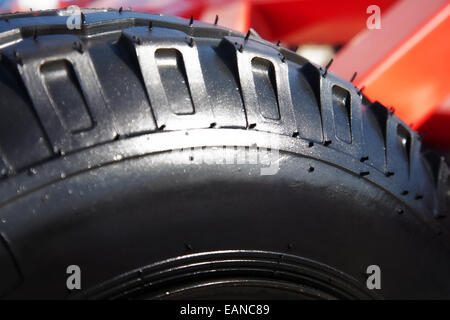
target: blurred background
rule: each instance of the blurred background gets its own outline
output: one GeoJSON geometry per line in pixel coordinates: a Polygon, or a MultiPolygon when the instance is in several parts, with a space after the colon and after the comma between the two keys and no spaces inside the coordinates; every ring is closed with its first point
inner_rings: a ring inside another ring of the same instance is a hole
{"type": "Polygon", "coordinates": [[[347,80],[351,80],[370,99],[379,101],[388,107],[394,108],[397,115],[406,123],[425,136],[426,143],[433,147],[450,153],[450,65],[450,0],[347,0],[343,1],[327,0],[0,0],[0,12],[33,11],[66,7],[73,5],[89,8],[120,8],[159,13],[187,18],[192,16],[197,20],[212,23],[219,17],[218,24],[246,33],[249,28],[254,29],[261,37],[274,43],[280,41],[282,46],[290,48],[319,65],[324,66],[333,58],[330,70],[347,80]]]}

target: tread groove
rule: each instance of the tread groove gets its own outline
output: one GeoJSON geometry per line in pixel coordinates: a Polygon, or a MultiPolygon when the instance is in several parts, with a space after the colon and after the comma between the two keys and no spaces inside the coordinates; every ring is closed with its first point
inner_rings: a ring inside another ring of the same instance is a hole
{"type": "Polygon", "coordinates": [[[278,99],[277,86],[275,76],[275,72],[272,62],[256,57],[252,59],[252,72],[258,99],[258,102],[262,116],[267,119],[280,120],[280,116],[278,99]]]}
{"type": "Polygon", "coordinates": [[[178,50],[172,49],[158,49],[155,53],[155,57],[163,87],[165,91],[171,110],[177,115],[181,115],[194,114],[195,112],[184,63],[182,55],[178,50]],[[186,103],[180,104],[178,101],[183,101],[186,103]]]}
{"type": "Polygon", "coordinates": [[[72,134],[90,130],[94,124],[90,115],[84,94],[79,83],[72,65],[69,61],[65,60],[49,61],[40,66],[40,70],[48,93],[54,107],[65,126],[72,134]],[[65,106],[70,104],[71,107],[66,109],[65,106]]]}
{"type": "Polygon", "coordinates": [[[339,139],[348,143],[352,142],[351,112],[351,108],[350,101],[351,97],[349,92],[340,86],[334,85],[332,88],[334,121],[339,123],[340,125],[336,127],[336,134],[339,139]]]}

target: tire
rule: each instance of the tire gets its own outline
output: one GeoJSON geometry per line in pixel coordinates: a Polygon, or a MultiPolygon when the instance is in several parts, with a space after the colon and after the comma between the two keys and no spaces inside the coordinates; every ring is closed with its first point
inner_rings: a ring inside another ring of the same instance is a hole
{"type": "Polygon", "coordinates": [[[30,298],[268,298],[450,298],[450,251],[448,212],[448,169],[443,160],[431,154],[422,154],[420,137],[379,102],[370,102],[351,84],[321,69],[291,51],[268,42],[251,33],[244,35],[218,26],[178,18],[119,10],[83,10],[81,29],[67,29],[68,10],[0,15],[0,172],[0,295],[5,299],[30,298]],[[67,290],[67,268],[73,264],[81,269],[81,290],[67,290]],[[381,268],[381,289],[367,289],[367,267],[375,264],[381,268]]]}

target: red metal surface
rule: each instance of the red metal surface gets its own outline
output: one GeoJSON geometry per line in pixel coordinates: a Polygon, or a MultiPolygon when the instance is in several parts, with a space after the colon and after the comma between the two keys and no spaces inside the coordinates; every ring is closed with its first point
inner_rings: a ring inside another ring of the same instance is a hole
{"type": "MultiPolygon", "coordinates": [[[[366,86],[365,93],[369,98],[380,101],[386,105],[393,106],[400,118],[417,129],[421,127],[446,100],[450,92],[450,82],[448,78],[450,67],[450,0],[428,0],[425,4],[424,0],[402,0],[382,17],[382,30],[368,30],[359,35],[344,49],[337,56],[331,69],[338,74],[349,79],[354,71],[359,72],[355,82],[358,86],[366,86]]],[[[450,137],[450,130],[445,130],[444,134],[450,137]]]]}
{"type": "MultiPolygon", "coordinates": [[[[373,0],[348,0],[344,1],[326,0],[311,0],[293,1],[289,0],[279,1],[267,1],[257,0],[250,3],[250,26],[254,28],[265,38],[272,41],[281,40],[286,43],[295,44],[312,42],[313,43],[340,44],[346,43],[356,35],[365,25],[367,16],[366,12],[366,8],[374,2],[373,0]]],[[[384,10],[388,8],[397,1],[393,0],[376,0],[377,4],[384,10]]]]}

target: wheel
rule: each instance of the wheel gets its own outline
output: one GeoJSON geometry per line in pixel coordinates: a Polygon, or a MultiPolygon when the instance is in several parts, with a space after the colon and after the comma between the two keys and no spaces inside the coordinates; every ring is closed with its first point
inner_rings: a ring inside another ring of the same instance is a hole
{"type": "Polygon", "coordinates": [[[364,97],[352,84],[316,66],[291,51],[268,42],[250,32],[246,35],[217,26],[178,18],[119,10],[83,10],[80,28],[68,28],[69,10],[0,15],[0,173],[0,295],[5,298],[145,298],[289,299],[450,298],[450,269],[448,203],[449,177],[445,161],[431,154],[422,154],[420,138],[389,109],[364,97]],[[376,288],[368,286],[371,265],[379,267],[381,277],[376,288]],[[70,287],[71,269],[78,271],[78,286],[70,287]]]}

